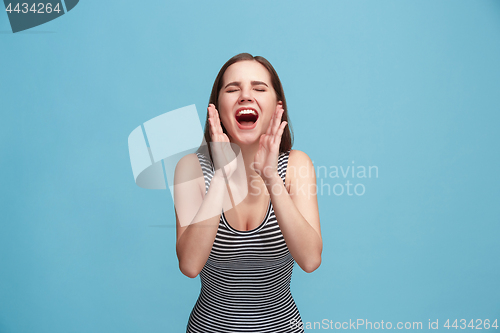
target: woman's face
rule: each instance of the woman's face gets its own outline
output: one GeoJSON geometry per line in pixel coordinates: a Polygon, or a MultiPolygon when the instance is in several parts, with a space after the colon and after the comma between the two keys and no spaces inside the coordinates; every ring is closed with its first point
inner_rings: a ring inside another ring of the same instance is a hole
{"type": "Polygon", "coordinates": [[[228,67],[223,76],[222,82],[223,82],[218,101],[220,118],[226,129],[229,137],[231,141],[237,144],[248,145],[259,141],[261,135],[265,133],[278,104],[276,94],[272,86],[269,72],[263,65],[256,61],[252,60],[236,62],[228,67]]]}

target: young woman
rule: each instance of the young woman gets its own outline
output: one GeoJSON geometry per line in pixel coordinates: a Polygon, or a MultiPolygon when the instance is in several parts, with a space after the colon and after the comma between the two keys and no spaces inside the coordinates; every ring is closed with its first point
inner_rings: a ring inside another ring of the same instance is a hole
{"type": "Polygon", "coordinates": [[[201,275],[201,292],[189,318],[187,332],[213,333],[218,332],[303,332],[300,315],[290,291],[290,284],[294,261],[307,273],[316,270],[321,262],[322,242],[316,192],[316,179],[312,162],[304,152],[291,150],[292,140],[283,88],[276,72],[270,63],[262,57],[242,53],[230,59],[221,69],[214,83],[207,113],[205,135],[209,149],[182,157],[176,168],[174,193],[177,223],[177,241],[176,248],[181,272],[191,278],[201,275]]]}

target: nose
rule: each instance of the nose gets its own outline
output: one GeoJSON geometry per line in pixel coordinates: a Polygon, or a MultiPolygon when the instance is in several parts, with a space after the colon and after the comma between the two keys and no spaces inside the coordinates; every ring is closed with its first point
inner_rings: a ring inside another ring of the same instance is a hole
{"type": "Polygon", "coordinates": [[[242,88],[244,89],[241,89],[241,94],[239,100],[240,103],[248,102],[252,102],[254,101],[253,96],[251,93],[251,89],[246,88],[242,88]]]}

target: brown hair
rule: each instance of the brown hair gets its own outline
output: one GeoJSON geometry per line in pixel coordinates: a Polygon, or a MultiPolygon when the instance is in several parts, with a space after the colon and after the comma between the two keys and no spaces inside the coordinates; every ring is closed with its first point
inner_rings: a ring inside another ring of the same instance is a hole
{"type": "MultiPolygon", "coordinates": [[[[221,92],[223,81],[223,76],[228,67],[235,63],[240,61],[253,60],[258,62],[264,66],[268,71],[270,75],[272,84],[278,101],[282,101],[282,105],[284,110],[281,121],[286,121],[287,123],[284,129],[281,140],[279,151],[281,153],[285,152],[291,149],[293,144],[293,133],[288,115],[286,101],[282,85],[278,75],[274,68],[267,59],[261,56],[253,56],[248,53],[241,53],[235,56],[234,56],[225,63],[220,70],[214,82],[209,100],[209,104],[214,104],[217,110],[219,109],[218,100],[220,90],[221,92]]],[[[208,114],[208,110],[205,126],[204,138],[207,143],[210,156],[211,157],[210,145],[211,139],[209,131],[208,114]]],[[[221,125],[223,132],[227,134],[227,132],[222,122],[221,125]]]]}

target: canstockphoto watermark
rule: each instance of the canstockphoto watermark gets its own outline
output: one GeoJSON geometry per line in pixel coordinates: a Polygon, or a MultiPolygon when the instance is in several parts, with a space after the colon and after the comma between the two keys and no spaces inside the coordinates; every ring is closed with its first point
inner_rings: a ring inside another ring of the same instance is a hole
{"type": "MultiPolygon", "coordinates": [[[[334,330],[332,329],[341,330],[352,330],[362,329],[369,330],[376,329],[374,330],[384,329],[415,330],[419,330],[423,329],[423,323],[415,321],[416,322],[394,322],[381,320],[379,321],[371,321],[367,319],[358,319],[346,321],[336,321],[328,319],[324,319],[320,321],[310,322],[304,322],[293,319],[289,321],[292,329],[296,328],[334,330]]],[[[437,321],[433,324],[429,319],[429,329],[437,329],[437,321]]]]}
{"type": "MultiPolygon", "coordinates": [[[[350,165],[330,165],[332,166],[319,165],[312,167],[302,166],[298,167],[290,166],[287,167],[287,175],[291,175],[294,180],[289,183],[290,188],[295,187],[294,192],[299,194],[311,196],[314,195],[321,196],[325,195],[330,196],[363,196],[366,192],[366,180],[371,179],[378,179],[379,175],[379,168],[375,165],[357,165],[353,160],[350,165]],[[309,183],[298,180],[316,176],[316,183],[309,183]]],[[[255,178],[249,183],[252,189],[249,193],[258,195],[260,190],[258,184],[260,176],[252,176],[255,178]]],[[[275,195],[284,190],[282,186],[273,186],[272,190],[275,195]]]]}
{"type": "Polygon", "coordinates": [[[365,319],[352,319],[341,321],[336,321],[328,319],[324,319],[312,322],[308,321],[304,322],[292,318],[289,323],[291,329],[302,328],[316,330],[316,329],[323,330],[355,330],[359,329],[370,330],[388,329],[407,330],[435,330],[466,329],[468,328],[481,330],[498,329],[498,318],[474,318],[469,317],[468,319],[448,318],[444,320],[437,319],[435,320],[429,318],[427,322],[417,321],[388,321],[380,320],[376,321],[365,319]]]}

